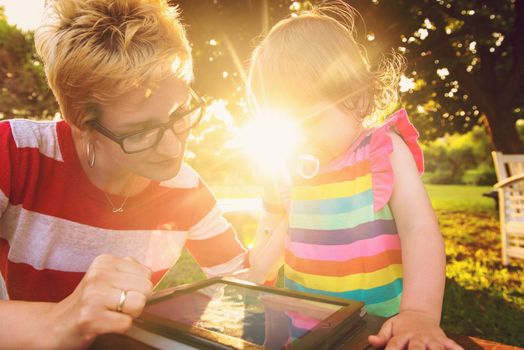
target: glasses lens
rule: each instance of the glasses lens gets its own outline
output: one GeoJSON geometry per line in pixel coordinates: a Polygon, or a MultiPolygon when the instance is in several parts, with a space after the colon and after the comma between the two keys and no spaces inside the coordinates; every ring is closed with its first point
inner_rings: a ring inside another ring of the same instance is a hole
{"type": "Polygon", "coordinates": [[[146,131],[127,137],[123,141],[123,146],[126,152],[137,152],[151,147],[155,145],[162,132],[162,128],[157,128],[150,130],[146,131]]]}
{"type": "Polygon", "coordinates": [[[172,127],[174,132],[178,134],[183,133],[194,127],[199,121],[202,115],[203,111],[203,107],[197,107],[193,110],[187,113],[182,116],[177,118],[174,122],[172,127]]]}

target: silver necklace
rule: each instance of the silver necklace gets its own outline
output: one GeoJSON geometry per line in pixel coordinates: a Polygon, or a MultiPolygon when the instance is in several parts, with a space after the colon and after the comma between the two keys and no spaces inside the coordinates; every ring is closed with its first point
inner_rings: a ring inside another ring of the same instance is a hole
{"type": "Polygon", "coordinates": [[[134,176],[133,175],[133,179],[129,186],[124,199],[118,208],[113,202],[107,193],[104,190],[103,192],[105,196],[112,208],[112,212],[115,213],[123,213],[124,211],[124,207],[129,197],[131,189],[135,181],[136,177],[134,176]]]}

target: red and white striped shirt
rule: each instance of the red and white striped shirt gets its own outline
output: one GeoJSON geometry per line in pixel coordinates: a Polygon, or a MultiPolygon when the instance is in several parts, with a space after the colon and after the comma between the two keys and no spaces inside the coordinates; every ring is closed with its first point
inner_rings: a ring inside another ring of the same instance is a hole
{"type": "MultiPolygon", "coordinates": [[[[128,199],[124,212],[114,214],[103,192],[92,184],[84,173],[75,150],[70,128],[66,122],[37,122],[25,120],[9,120],[0,123],[0,298],[33,301],[60,301],[74,290],[95,257],[101,254],[120,256],[132,256],[153,270],[153,283],[179,258],[182,249],[185,245],[207,275],[219,275],[229,273],[243,267],[246,253],[232,228],[222,216],[215,198],[194,170],[184,163],[178,175],[164,183],[153,182],[141,193],[128,199]]],[[[120,203],[124,198],[116,198],[114,202],[120,203]]]]}

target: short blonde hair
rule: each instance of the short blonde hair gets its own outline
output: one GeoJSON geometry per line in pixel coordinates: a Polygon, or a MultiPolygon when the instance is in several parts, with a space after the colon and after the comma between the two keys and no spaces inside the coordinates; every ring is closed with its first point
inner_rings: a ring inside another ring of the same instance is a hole
{"type": "Polygon", "coordinates": [[[355,39],[355,19],[360,15],[353,8],[340,0],[324,2],[318,6],[280,21],[276,24],[253,52],[248,78],[248,89],[250,104],[254,109],[275,108],[281,110],[300,111],[324,100],[352,112],[361,120],[375,112],[385,109],[398,102],[398,84],[404,64],[403,58],[395,53],[381,62],[375,72],[371,70],[365,50],[355,39]]]}
{"type": "Polygon", "coordinates": [[[192,79],[192,64],[190,47],[176,7],[170,7],[166,0],[51,0],[48,4],[49,17],[46,23],[35,31],[35,43],[38,54],[42,57],[48,82],[60,106],[61,112],[65,119],[81,129],[86,121],[95,117],[98,106],[109,103],[117,97],[144,83],[153,85],[171,73],[188,82],[192,79]]]}

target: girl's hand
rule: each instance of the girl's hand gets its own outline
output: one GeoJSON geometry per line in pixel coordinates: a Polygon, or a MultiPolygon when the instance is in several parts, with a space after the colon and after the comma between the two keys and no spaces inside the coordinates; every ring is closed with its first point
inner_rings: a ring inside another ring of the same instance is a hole
{"type": "Polygon", "coordinates": [[[151,270],[129,257],[121,258],[108,255],[101,255],[96,258],[77,287],[71,295],[54,306],[49,317],[49,321],[54,331],[52,335],[56,340],[56,348],[63,349],[73,349],[84,348],[90,345],[98,335],[106,333],[125,333],[131,326],[132,320],[140,315],[151,292],[153,287],[151,280],[151,270]],[[125,301],[121,304],[122,291],[125,291],[125,301]],[[117,312],[119,304],[123,310],[117,312]]]}
{"type": "Polygon", "coordinates": [[[385,322],[377,335],[370,335],[368,340],[373,347],[385,347],[386,350],[399,350],[403,349],[416,350],[422,350],[426,349],[437,350],[463,350],[463,348],[452,340],[448,338],[439,326],[439,322],[426,313],[418,311],[405,310],[385,322]]]}

